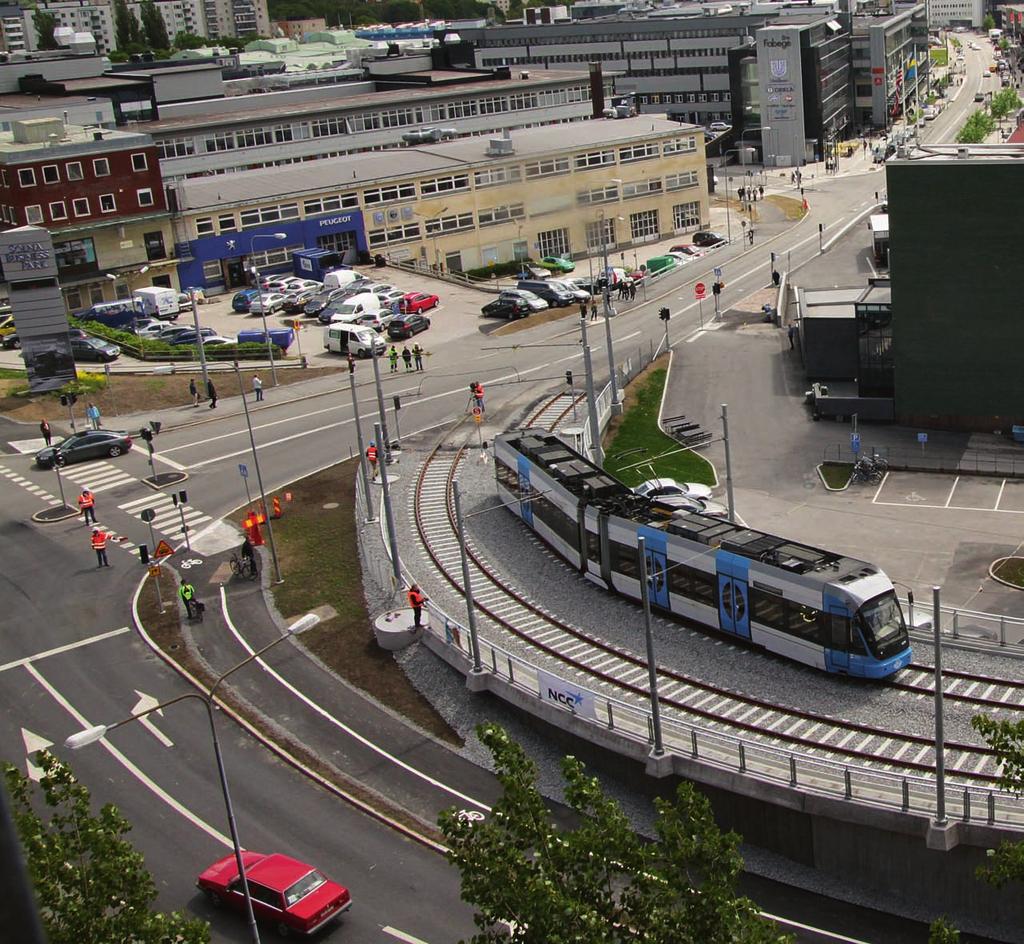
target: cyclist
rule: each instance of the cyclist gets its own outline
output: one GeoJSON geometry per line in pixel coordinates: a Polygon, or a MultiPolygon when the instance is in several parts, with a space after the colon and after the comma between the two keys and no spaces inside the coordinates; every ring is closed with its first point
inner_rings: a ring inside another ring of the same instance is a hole
{"type": "Polygon", "coordinates": [[[255,573],[256,569],[255,552],[254,547],[247,534],[240,549],[241,558],[244,568],[248,568],[251,572],[255,573]]]}

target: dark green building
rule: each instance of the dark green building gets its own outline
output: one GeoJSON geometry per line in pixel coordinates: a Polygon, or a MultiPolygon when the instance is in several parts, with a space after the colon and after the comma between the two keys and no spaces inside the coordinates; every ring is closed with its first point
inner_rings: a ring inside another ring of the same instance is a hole
{"type": "Polygon", "coordinates": [[[909,426],[988,431],[1024,424],[1024,146],[930,147],[909,159],[893,159],[886,165],[888,197],[896,422],[909,426]]]}

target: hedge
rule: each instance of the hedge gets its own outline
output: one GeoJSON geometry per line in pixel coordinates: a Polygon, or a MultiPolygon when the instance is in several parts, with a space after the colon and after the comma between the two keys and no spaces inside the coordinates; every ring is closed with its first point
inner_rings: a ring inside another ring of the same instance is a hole
{"type": "MultiPolygon", "coordinates": [[[[110,327],[95,321],[83,321],[76,324],[90,334],[118,345],[126,353],[139,359],[196,359],[198,350],[195,345],[173,345],[166,342],[145,338],[141,338],[130,332],[110,327]]],[[[264,342],[252,343],[215,346],[205,350],[207,360],[260,359],[267,359],[267,346],[264,342]]],[[[276,359],[285,355],[273,344],[272,351],[276,359]]]]}

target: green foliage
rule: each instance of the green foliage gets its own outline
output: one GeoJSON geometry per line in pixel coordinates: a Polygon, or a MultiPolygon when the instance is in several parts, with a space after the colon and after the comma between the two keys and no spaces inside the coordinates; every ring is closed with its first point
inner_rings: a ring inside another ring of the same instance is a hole
{"type": "Polygon", "coordinates": [[[562,761],[566,800],[579,822],[573,830],[556,827],[536,786],[537,767],[499,725],[486,724],[477,731],[492,755],[503,792],[485,821],[467,821],[453,808],[438,818],[453,864],[460,870],[463,899],[476,908],[475,921],[479,930],[471,944],[634,944],[705,944],[728,941],[732,944],[778,944],[791,940],[758,917],[755,904],[735,894],[735,884],[742,867],[736,834],[722,834],[714,823],[708,801],[689,784],[681,783],[673,801],[657,799],[657,843],[640,838],[617,803],[605,797],[596,778],[588,777],[581,762],[570,756],[562,761]],[[512,922],[510,932],[498,922],[512,922]]]}
{"type": "Polygon", "coordinates": [[[57,390],[50,393],[53,398],[59,398],[60,394],[73,393],[80,395],[85,395],[91,392],[101,390],[106,387],[106,379],[105,374],[78,370],[76,380],[70,381],[57,390]]]}
{"type": "Polygon", "coordinates": [[[210,940],[208,924],[177,912],[168,914],[149,910],[158,892],[141,856],[125,838],[131,826],[113,805],[104,805],[96,815],[92,813],[89,790],[76,781],[69,767],[47,752],[39,752],[34,759],[44,771],[37,788],[12,765],[4,764],[4,773],[13,808],[13,815],[49,944],[82,944],[86,942],[131,942],[135,944],[204,944],[210,940]],[[45,805],[45,813],[36,812],[45,805]]]}
{"type": "MultiPolygon", "coordinates": [[[[80,321],[75,324],[92,335],[114,343],[121,347],[123,352],[131,356],[143,359],[194,359],[198,357],[195,345],[173,345],[166,342],[147,338],[141,338],[130,332],[110,327],[96,321],[80,321]]],[[[267,359],[267,347],[265,343],[247,343],[240,344],[227,344],[206,349],[207,360],[230,360],[236,357],[240,359],[267,359]]],[[[275,345],[273,351],[276,360],[284,356],[275,345]]]]}
{"type": "Polygon", "coordinates": [[[1003,52],[1008,51],[1010,47],[1010,43],[1006,36],[1002,36],[999,40],[998,45],[999,49],[1003,52]]]}
{"type": "Polygon", "coordinates": [[[1021,106],[1022,102],[1017,91],[1012,88],[1004,88],[994,95],[989,107],[992,117],[999,120],[1009,116],[1017,111],[1021,106]]]}
{"type": "Polygon", "coordinates": [[[153,0],[143,0],[140,7],[143,34],[148,45],[152,50],[163,50],[170,48],[170,42],[164,21],[153,0]]]}
{"type": "Polygon", "coordinates": [[[186,50],[202,48],[210,45],[210,40],[181,30],[174,38],[173,47],[178,50],[186,50]]]}
{"type": "Polygon", "coordinates": [[[934,921],[930,927],[929,941],[928,944],[959,944],[960,939],[960,935],[958,930],[946,921],[945,917],[940,917],[934,921]]]}
{"type": "Polygon", "coordinates": [[[995,28],[995,22],[994,17],[990,14],[986,14],[983,19],[982,28],[983,30],[988,31],[995,28]]]}
{"type": "Polygon", "coordinates": [[[139,23],[133,12],[129,10],[126,0],[114,0],[114,15],[115,35],[117,47],[120,51],[125,52],[138,51],[129,49],[132,44],[141,43],[142,35],[139,23]]]}
{"type": "MultiPolygon", "coordinates": [[[[1000,763],[999,786],[1019,797],[1024,795],[1024,720],[996,720],[984,715],[978,715],[972,718],[971,724],[998,756],[1000,763]]],[[[1024,881],[1024,843],[1013,843],[1004,841],[996,850],[988,850],[989,864],[978,868],[978,877],[999,888],[1011,882],[1024,881]]]]}
{"type": "Polygon", "coordinates": [[[976,110],[968,119],[956,137],[956,142],[965,144],[982,143],[995,129],[995,122],[990,114],[983,110],[976,110]]]}
{"type": "Polygon", "coordinates": [[[37,9],[33,14],[33,23],[38,36],[38,49],[43,50],[56,50],[58,46],[54,38],[54,30],[57,24],[55,15],[45,11],[37,9]]]}

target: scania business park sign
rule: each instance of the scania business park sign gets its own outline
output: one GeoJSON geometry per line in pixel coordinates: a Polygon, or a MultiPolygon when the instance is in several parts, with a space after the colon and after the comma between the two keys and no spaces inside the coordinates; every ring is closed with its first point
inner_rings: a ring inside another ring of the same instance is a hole
{"type": "Polygon", "coordinates": [[[571,711],[576,714],[591,720],[596,720],[595,695],[589,691],[539,669],[537,671],[539,693],[541,700],[571,711]]]}

